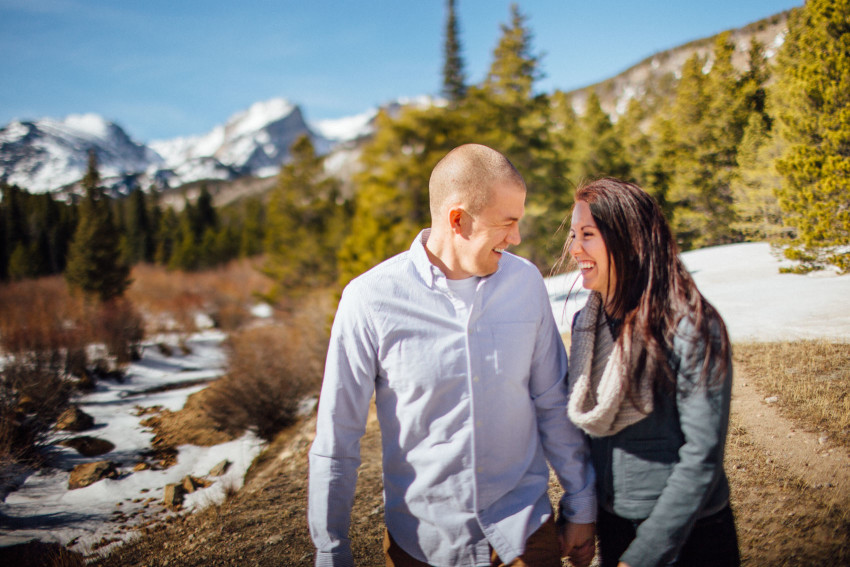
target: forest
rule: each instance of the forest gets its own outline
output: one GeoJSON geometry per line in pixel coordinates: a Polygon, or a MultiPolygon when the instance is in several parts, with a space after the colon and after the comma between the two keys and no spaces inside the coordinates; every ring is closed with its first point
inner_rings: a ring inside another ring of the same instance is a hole
{"type": "Polygon", "coordinates": [[[716,36],[710,58],[691,57],[680,72],[641,97],[632,99],[626,112],[613,122],[594,92],[578,115],[567,92],[539,93],[534,86],[543,76],[542,57],[535,52],[531,25],[515,4],[502,30],[486,77],[478,84],[467,83],[454,5],[450,1],[445,30],[442,104],[379,114],[375,133],[364,145],[350,195],[341,193],[342,180],[327,176],[323,160],[306,136],[294,144],[272,190],[216,208],[206,186],[179,210],[161,204],[156,192],[138,188],[122,199],[109,198],[100,186],[96,155],[91,154],[82,197],[61,201],[49,194],[31,194],[21,187],[3,185],[0,203],[0,279],[8,282],[64,272],[68,283],[107,300],[126,289],[129,266],[151,262],[177,270],[202,270],[241,257],[264,256],[263,270],[277,282],[279,294],[319,284],[342,284],[380,261],[408,247],[414,234],[429,224],[427,182],[433,165],[454,146],[472,141],[489,145],[509,156],[525,178],[529,191],[522,243],[516,251],[548,272],[563,240],[557,229],[570,210],[573,190],[581,181],[611,175],[639,183],[660,202],[684,250],[741,241],[768,240],[783,248],[785,256],[797,262],[796,272],[832,266],[850,271],[850,6],[846,0],[812,0],[789,14],[787,33],[777,55],[769,62],[764,44],[750,43],[746,69],[738,71],[731,61],[736,49],[728,32],[716,36]]]}

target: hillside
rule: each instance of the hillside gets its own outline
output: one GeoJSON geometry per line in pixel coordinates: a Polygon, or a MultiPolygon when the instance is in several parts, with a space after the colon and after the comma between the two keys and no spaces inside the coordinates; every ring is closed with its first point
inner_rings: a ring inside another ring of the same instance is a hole
{"type": "MultiPolygon", "coordinates": [[[[695,54],[706,59],[710,69],[713,54],[712,49],[716,36],[710,36],[654,54],[614,76],[599,83],[568,92],[573,101],[573,107],[579,115],[583,113],[588,95],[594,90],[600,98],[602,108],[614,119],[626,111],[629,100],[635,98],[640,99],[645,97],[664,98],[671,95],[684,63],[695,54]]],[[[770,62],[784,39],[788,12],[783,12],[731,31],[731,40],[737,48],[732,62],[738,70],[747,69],[747,56],[751,41],[755,39],[765,46],[767,58],[770,62]]]]}

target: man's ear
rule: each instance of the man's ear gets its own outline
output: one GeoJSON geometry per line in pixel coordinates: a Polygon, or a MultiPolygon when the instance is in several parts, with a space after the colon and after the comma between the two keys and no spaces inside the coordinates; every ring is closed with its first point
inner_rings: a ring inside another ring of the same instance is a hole
{"type": "Polygon", "coordinates": [[[448,215],[450,226],[453,232],[460,235],[463,231],[463,227],[462,225],[465,212],[460,206],[456,206],[449,209],[448,215]]]}

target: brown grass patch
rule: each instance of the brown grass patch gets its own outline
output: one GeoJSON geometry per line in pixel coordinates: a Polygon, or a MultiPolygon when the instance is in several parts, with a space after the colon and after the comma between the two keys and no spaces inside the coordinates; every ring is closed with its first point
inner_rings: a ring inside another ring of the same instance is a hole
{"type": "Polygon", "coordinates": [[[268,293],[274,284],[256,268],[260,259],[241,259],[214,269],[198,272],[170,271],[160,266],[145,264],[134,266],[131,275],[133,282],[126,295],[148,316],[149,331],[156,332],[177,330],[187,332],[195,331],[195,314],[202,313],[210,315],[219,327],[225,330],[236,329],[250,318],[249,306],[257,301],[257,297],[268,293]],[[176,322],[177,329],[169,327],[176,322]]]}
{"type": "Polygon", "coordinates": [[[827,435],[830,441],[850,449],[850,344],[819,340],[773,343],[744,343],[734,345],[734,364],[745,370],[765,397],[777,397],[776,405],[784,416],[811,430],[827,435]]]}
{"type": "Polygon", "coordinates": [[[279,431],[295,422],[299,405],[302,398],[318,391],[321,381],[328,340],[327,320],[332,309],[329,292],[323,290],[304,297],[301,303],[284,321],[271,325],[249,327],[233,334],[228,341],[229,359],[228,374],[210,386],[204,405],[206,411],[219,426],[228,431],[239,432],[250,429],[266,440],[271,440],[279,431]]]}
{"type": "Polygon", "coordinates": [[[726,450],[726,469],[730,479],[732,506],[735,514],[743,566],[805,566],[846,565],[850,562],[850,517],[847,512],[828,505],[825,489],[812,486],[793,473],[782,463],[767,456],[752,440],[733,415],[726,450]]]}

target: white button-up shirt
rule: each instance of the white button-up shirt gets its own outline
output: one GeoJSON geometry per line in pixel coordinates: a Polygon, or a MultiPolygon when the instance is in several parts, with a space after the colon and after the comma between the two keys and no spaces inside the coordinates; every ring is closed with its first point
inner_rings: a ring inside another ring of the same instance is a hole
{"type": "Polygon", "coordinates": [[[316,565],[353,565],[348,534],[362,437],[373,392],[382,434],[385,519],[394,541],[411,556],[434,566],[490,565],[489,545],[508,563],[522,553],[527,539],[552,513],[547,494],[550,463],[565,490],[560,509],[571,522],[595,522],[594,478],[584,437],[567,418],[567,356],[555,324],[542,278],[532,263],[505,252],[495,273],[480,280],[469,310],[458,308],[460,300],[451,294],[444,274],[429,262],[424,246],[428,230],[418,236],[410,250],[386,261],[350,282],[342,296],[333,326],[318,411],[317,434],[310,451],[309,521],[312,538],[317,548],[316,565]]]}

